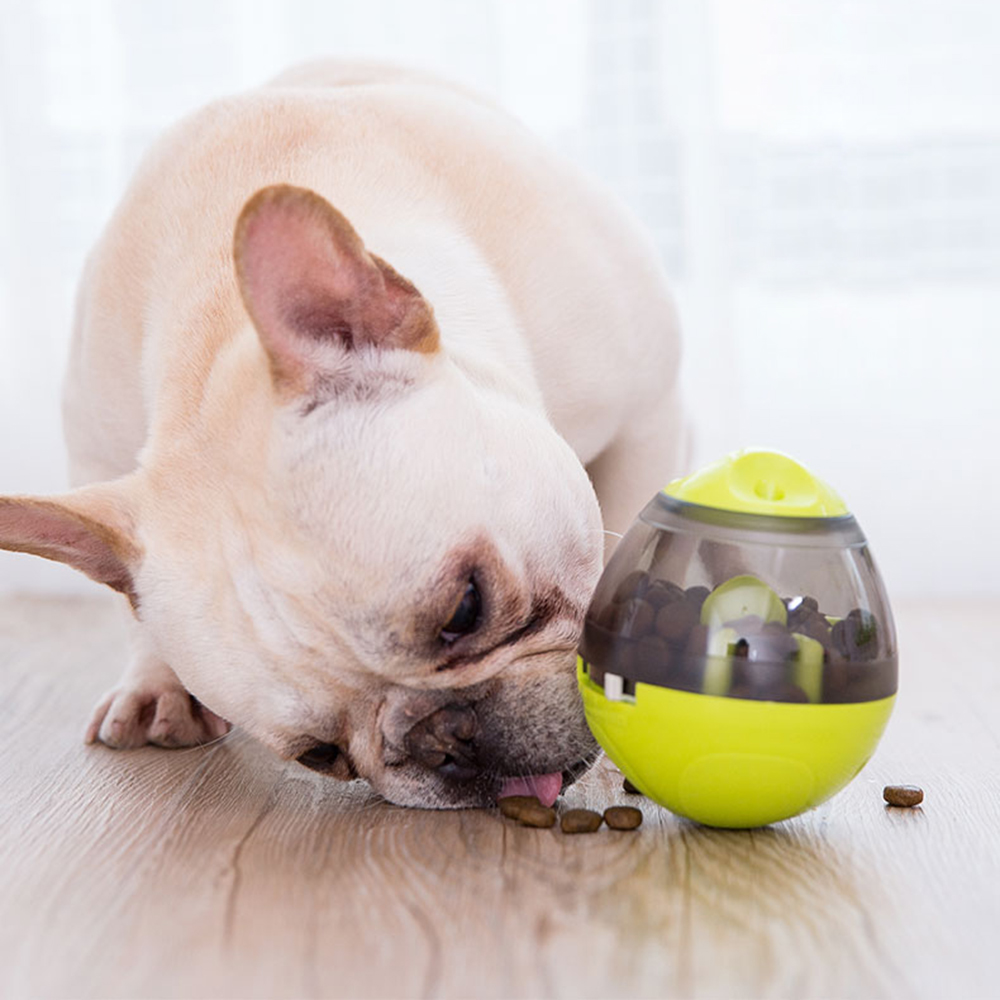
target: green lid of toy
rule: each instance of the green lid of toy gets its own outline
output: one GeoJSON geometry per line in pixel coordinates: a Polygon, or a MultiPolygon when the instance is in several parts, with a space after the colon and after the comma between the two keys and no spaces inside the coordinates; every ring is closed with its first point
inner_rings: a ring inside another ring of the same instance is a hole
{"type": "Polygon", "coordinates": [[[664,493],[681,501],[724,510],[753,514],[792,517],[840,517],[849,513],[842,499],[825,483],[796,461],[781,453],[759,450],[745,450],[735,452],[687,477],[674,480],[664,488],[664,493]]]}

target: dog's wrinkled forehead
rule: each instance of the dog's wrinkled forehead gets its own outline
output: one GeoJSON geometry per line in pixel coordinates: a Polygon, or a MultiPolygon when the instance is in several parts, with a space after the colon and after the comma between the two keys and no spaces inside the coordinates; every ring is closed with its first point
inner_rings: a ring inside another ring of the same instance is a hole
{"type": "Polygon", "coordinates": [[[485,398],[446,370],[438,378],[373,401],[333,400],[307,414],[285,413],[273,450],[270,489],[280,491],[288,517],[311,554],[316,597],[329,603],[362,660],[390,665],[395,659],[436,656],[432,643],[473,580],[483,603],[484,640],[500,642],[540,616],[553,616],[557,607],[570,619],[588,598],[602,550],[599,514],[588,478],[573,453],[542,416],[495,397],[485,398]]]}
{"type": "Polygon", "coordinates": [[[383,574],[383,582],[395,591],[401,585],[417,588],[428,581],[454,549],[454,560],[475,559],[476,538],[489,538],[496,557],[515,567],[531,552],[542,560],[588,558],[600,547],[600,522],[590,483],[574,454],[543,417],[495,396],[486,398],[471,389],[461,377],[444,370],[439,377],[372,402],[355,399],[334,399],[304,416],[297,412],[285,413],[272,452],[271,489],[281,493],[283,506],[313,544],[337,557],[329,572],[347,582],[383,574]]]}

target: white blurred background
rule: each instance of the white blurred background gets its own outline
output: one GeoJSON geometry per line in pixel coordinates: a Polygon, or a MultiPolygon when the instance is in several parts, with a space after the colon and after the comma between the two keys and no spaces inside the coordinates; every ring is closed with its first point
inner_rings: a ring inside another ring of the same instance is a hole
{"type": "MultiPolygon", "coordinates": [[[[1000,5],[989,0],[594,0],[194,0],[0,0],[0,492],[49,492],[65,487],[58,401],[75,284],[83,259],[148,144],[170,122],[215,96],[254,85],[299,59],[341,54],[394,59],[446,73],[488,92],[621,195],[654,235],[677,292],[686,339],[684,378],[696,432],[696,465],[746,444],[773,447],[796,456],[838,489],[862,521],[893,595],[1000,595],[1000,531],[994,518],[1000,483],[996,458],[1000,408],[1000,5]]],[[[94,587],[60,566],[2,552],[0,591],[94,587]]]]}

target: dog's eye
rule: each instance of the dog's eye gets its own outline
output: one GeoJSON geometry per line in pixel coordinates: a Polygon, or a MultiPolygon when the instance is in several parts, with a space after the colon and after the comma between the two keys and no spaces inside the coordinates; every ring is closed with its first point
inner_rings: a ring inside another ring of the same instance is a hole
{"type": "Polygon", "coordinates": [[[481,611],[481,601],[479,592],[474,581],[470,579],[467,584],[466,589],[451,618],[440,632],[441,639],[447,643],[453,642],[460,636],[469,634],[475,630],[479,623],[481,611]]]}
{"type": "Polygon", "coordinates": [[[311,769],[322,772],[331,770],[336,763],[340,755],[340,749],[335,744],[320,744],[300,755],[297,759],[299,763],[311,769]]]}

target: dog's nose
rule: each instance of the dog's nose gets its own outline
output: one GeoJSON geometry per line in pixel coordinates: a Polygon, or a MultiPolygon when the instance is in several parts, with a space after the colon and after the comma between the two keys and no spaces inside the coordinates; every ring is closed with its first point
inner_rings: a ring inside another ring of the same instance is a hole
{"type": "Polygon", "coordinates": [[[413,759],[451,779],[464,780],[474,777],[480,770],[476,759],[473,741],[477,731],[477,718],[472,706],[452,704],[439,709],[412,727],[404,738],[404,746],[413,759]]]}

